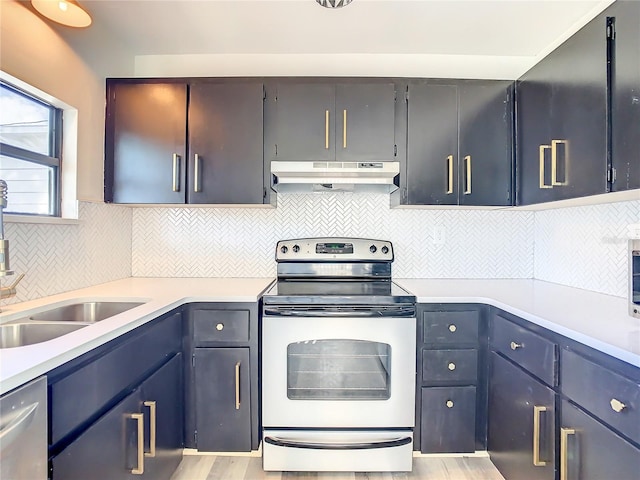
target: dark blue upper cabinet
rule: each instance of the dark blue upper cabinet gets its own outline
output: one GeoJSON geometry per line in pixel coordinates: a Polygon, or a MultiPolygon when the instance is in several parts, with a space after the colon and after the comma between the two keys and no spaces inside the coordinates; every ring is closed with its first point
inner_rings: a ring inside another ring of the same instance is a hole
{"type": "Polygon", "coordinates": [[[608,166],[607,157],[607,16],[604,12],[589,23],[521,77],[516,83],[517,109],[517,168],[518,204],[524,205],[604,193],[609,190],[607,175],[608,166]]]}
{"type": "Polygon", "coordinates": [[[612,191],[619,191],[640,188],[640,3],[636,0],[619,0],[605,12],[610,16],[613,30],[612,49],[613,57],[611,62],[612,82],[612,165],[615,171],[612,184],[612,191]]]}

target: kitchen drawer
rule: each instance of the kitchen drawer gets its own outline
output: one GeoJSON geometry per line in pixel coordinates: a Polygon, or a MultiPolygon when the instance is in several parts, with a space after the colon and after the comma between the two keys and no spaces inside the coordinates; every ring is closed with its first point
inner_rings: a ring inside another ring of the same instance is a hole
{"type": "Polygon", "coordinates": [[[562,350],[561,355],[560,380],[562,393],[603,421],[634,441],[640,444],[640,385],[636,382],[568,350],[562,350]]]}
{"type": "Polygon", "coordinates": [[[475,384],[477,379],[478,361],[478,351],[474,349],[440,350],[428,350],[424,349],[422,352],[422,379],[424,384],[475,384]]]}
{"type": "Polygon", "coordinates": [[[454,345],[458,346],[467,345],[476,345],[478,340],[479,316],[480,314],[478,310],[470,310],[466,311],[459,311],[437,312],[429,311],[423,312],[423,343],[428,344],[445,345],[454,345]]]}
{"type": "Polygon", "coordinates": [[[182,335],[181,312],[171,316],[153,323],[144,329],[144,333],[124,341],[118,340],[113,341],[117,347],[94,359],[80,357],[77,362],[85,362],[85,365],[59,380],[54,380],[50,387],[51,446],[55,444],[101,410],[131,385],[138,381],[155,366],[174,353],[182,349],[182,335]]]}
{"type": "Polygon", "coordinates": [[[420,447],[422,453],[458,453],[475,451],[475,436],[476,388],[472,386],[464,387],[430,387],[421,389],[421,431],[420,447]]]}
{"type": "Polygon", "coordinates": [[[491,349],[509,358],[550,386],[557,386],[557,345],[535,333],[517,325],[499,315],[494,315],[491,322],[490,345],[491,349]]]}
{"type": "Polygon", "coordinates": [[[203,309],[195,309],[191,313],[193,321],[194,341],[197,347],[203,344],[226,342],[248,342],[250,335],[250,314],[249,310],[225,310],[203,309]]]}

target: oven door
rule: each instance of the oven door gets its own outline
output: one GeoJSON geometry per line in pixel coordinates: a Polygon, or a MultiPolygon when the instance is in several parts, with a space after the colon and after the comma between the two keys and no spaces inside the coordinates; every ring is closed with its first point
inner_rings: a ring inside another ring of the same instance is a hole
{"type": "Polygon", "coordinates": [[[414,426],[416,318],[412,317],[278,316],[263,316],[262,352],[262,369],[263,427],[268,428],[409,428],[414,426]]]}

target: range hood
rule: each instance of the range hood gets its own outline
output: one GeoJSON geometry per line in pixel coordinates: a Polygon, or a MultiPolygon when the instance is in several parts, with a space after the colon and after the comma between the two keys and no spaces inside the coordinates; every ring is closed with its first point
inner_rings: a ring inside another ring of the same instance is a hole
{"type": "Polygon", "coordinates": [[[341,191],[375,193],[390,193],[398,189],[399,163],[395,161],[383,162],[329,162],[307,161],[271,161],[271,173],[273,177],[273,189],[278,192],[299,193],[325,191],[341,191]]]}

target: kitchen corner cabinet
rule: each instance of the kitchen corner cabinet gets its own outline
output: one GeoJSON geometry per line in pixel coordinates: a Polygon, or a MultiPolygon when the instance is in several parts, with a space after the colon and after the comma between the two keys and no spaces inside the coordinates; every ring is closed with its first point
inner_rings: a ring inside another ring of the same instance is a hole
{"type": "Polygon", "coordinates": [[[117,203],[182,204],[262,204],[266,199],[263,170],[263,112],[264,94],[262,81],[196,80],[171,82],[165,81],[108,79],[107,85],[106,135],[105,144],[105,201],[117,203]]]}
{"type": "Polygon", "coordinates": [[[396,112],[396,86],[388,82],[366,83],[343,83],[293,80],[267,85],[265,113],[265,163],[272,161],[335,161],[340,162],[385,161],[395,160],[397,154],[395,130],[396,112]]]}
{"type": "Polygon", "coordinates": [[[607,75],[608,47],[606,14],[601,14],[576,33],[522,76],[516,83],[517,111],[517,133],[518,205],[526,205],[604,193],[608,191],[607,168],[608,143],[607,136],[607,75]]]}
{"type": "Polygon", "coordinates": [[[416,416],[416,425],[414,435],[414,448],[424,453],[461,453],[484,449],[486,435],[485,420],[486,388],[483,374],[485,361],[483,352],[486,345],[482,307],[475,305],[425,305],[418,305],[416,416]]]}
{"type": "Polygon", "coordinates": [[[557,363],[557,346],[552,342],[511,322],[501,315],[492,315],[490,329],[489,405],[488,418],[488,449],[492,461],[506,479],[538,480],[554,480],[556,471],[555,438],[555,395],[557,363]]]}
{"type": "Polygon", "coordinates": [[[259,443],[258,332],[258,303],[194,303],[187,307],[188,328],[187,347],[191,360],[186,368],[186,384],[187,408],[185,438],[188,447],[204,451],[224,452],[257,450],[259,443]]]}
{"type": "Polygon", "coordinates": [[[513,104],[512,81],[459,81],[455,83],[431,82],[422,83],[409,83],[407,95],[408,109],[407,168],[406,205],[470,205],[503,206],[512,204],[512,169],[513,104]]]}
{"type": "Polygon", "coordinates": [[[74,360],[49,373],[50,436],[51,478],[68,480],[89,478],[111,480],[129,478],[169,479],[181,461],[183,444],[183,411],[184,401],[181,386],[183,382],[181,313],[175,313],[161,318],[74,360]]]}
{"type": "Polygon", "coordinates": [[[613,174],[612,191],[618,191],[640,188],[640,67],[640,3],[636,0],[617,0],[606,12],[607,16],[613,17],[611,21],[614,33],[612,44],[613,57],[611,62],[612,74],[611,97],[612,119],[612,159],[613,174]]]}

